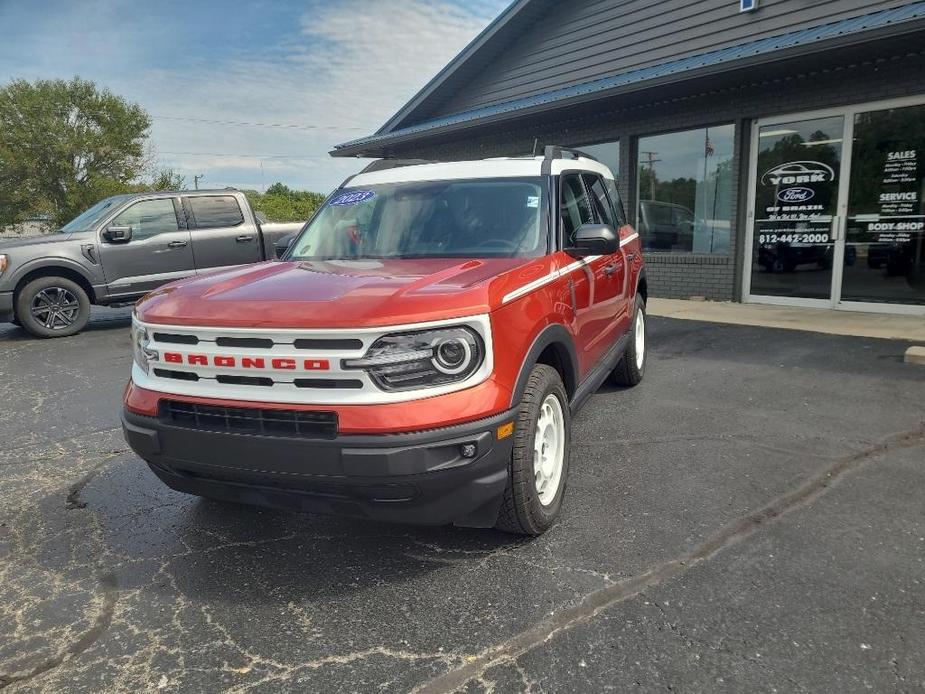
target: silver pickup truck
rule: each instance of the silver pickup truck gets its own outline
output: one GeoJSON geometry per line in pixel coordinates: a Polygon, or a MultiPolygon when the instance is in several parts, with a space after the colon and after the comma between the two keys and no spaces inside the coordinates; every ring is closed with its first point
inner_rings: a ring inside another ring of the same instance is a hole
{"type": "Polygon", "coordinates": [[[15,322],[37,337],[71,336],[86,327],[91,305],[127,305],[165,282],[221,268],[275,259],[281,238],[299,230],[304,223],[268,224],[259,222],[243,193],[232,189],[118,195],[101,201],[64,226],[59,232],[44,236],[0,242],[0,322],[15,322]]]}

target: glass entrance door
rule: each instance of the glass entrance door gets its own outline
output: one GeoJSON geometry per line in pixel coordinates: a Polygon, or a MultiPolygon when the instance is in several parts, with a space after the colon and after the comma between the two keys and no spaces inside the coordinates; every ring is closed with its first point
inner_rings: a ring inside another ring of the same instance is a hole
{"type": "Polygon", "coordinates": [[[846,262],[841,282],[840,301],[845,308],[857,308],[864,304],[925,306],[925,104],[904,107],[861,111],[854,114],[851,123],[853,129],[845,253],[846,262]]]}
{"type": "Polygon", "coordinates": [[[816,300],[831,304],[833,297],[833,268],[836,256],[836,239],[838,234],[845,116],[837,116],[768,124],[758,126],[751,210],[753,225],[750,276],[750,296],[777,298],[776,303],[795,303],[812,304],[816,300]]]}
{"type": "Polygon", "coordinates": [[[753,132],[749,201],[748,264],[742,284],[746,301],[920,314],[925,315],[925,102],[913,98],[850,107],[798,117],[759,121],[753,132]]]}

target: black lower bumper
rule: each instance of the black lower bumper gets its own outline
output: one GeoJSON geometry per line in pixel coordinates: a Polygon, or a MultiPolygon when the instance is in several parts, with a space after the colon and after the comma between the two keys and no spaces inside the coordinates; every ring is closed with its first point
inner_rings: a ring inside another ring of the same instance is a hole
{"type": "Polygon", "coordinates": [[[141,416],[124,410],[122,421],[126,441],[163,482],[175,490],[211,498],[291,510],[369,518],[381,521],[438,525],[453,523],[476,527],[493,526],[507,481],[513,436],[497,440],[497,427],[514,419],[513,411],[462,425],[414,433],[382,435],[341,435],[331,440],[229,433],[188,428],[154,417],[141,416]],[[475,455],[464,458],[463,445],[474,444],[475,455]]]}
{"type": "Polygon", "coordinates": [[[0,322],[11,322],[14,316],[14,311],[13,292],[0,292],[0,322]]]}

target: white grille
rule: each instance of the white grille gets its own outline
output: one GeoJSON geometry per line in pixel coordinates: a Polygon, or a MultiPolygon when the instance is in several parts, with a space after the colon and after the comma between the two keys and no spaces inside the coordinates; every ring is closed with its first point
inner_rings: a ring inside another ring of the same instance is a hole
{"type": "Polygon", "coordinates": [[[364,329],[302,329],[270,330],[243,328],[206,328],[134,322],[146,328],[150,339],[146,349],[158,357],[150,361],[148,373],[133,363],[132,378],[136,386],[164,393],[211,398],[264,402],[321,405],[390,403],[424,398],[468,388],[485,380],[493,369],[490,322],[487,314],[465,318],[364,329]],[[412,391],[388,392],[380,389],[362,369],[343,368],[343,360],[362,358],[376,340],[386,334],[434,328],[443,326],[468,326],[480,334],[485,344],[485,361],[473,375],[461,382],[412,391]]]}

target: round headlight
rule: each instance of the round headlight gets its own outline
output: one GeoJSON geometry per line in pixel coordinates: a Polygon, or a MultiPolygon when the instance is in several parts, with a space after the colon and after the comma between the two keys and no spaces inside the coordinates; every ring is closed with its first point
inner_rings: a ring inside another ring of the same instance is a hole
{"type": "Polygon", "coordinates": [[[451,375],[460,373],[468,367],[472,357],[472,351],[467,341],[455,337],[442,340],[435,346],[433,363],[436,368],[443,373],[451,375]]]}

